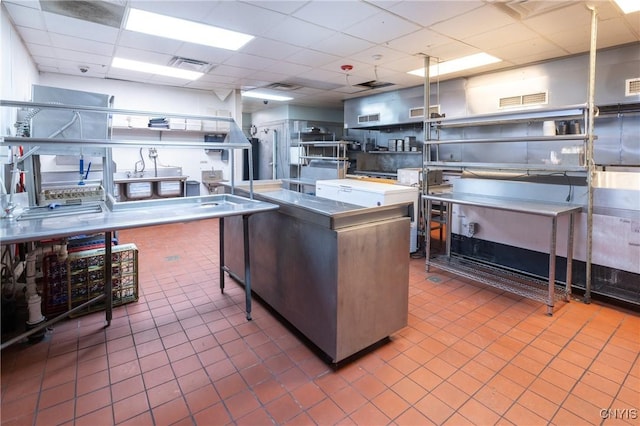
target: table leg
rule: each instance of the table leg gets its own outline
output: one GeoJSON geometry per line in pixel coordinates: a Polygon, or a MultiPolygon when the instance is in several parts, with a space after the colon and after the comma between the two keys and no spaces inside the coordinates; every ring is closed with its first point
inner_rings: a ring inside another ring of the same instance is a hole
{"type": "Polygon", "coordinates": [[[225,265],[224,252],[224,217],[220,217],[219,220],[219,272],[220,290],[223,294],[225,284],[224,279],[225,281],[224,272],[225,265]]]}
{"type": "Polygon", "coordinates": [[[552,223],[551,238],[549,254],[549,283],[547,307],[547,313],[550,317],[553,313],[554,302],[555,296],[555,283],[556,261],[556,247],[557,225],[557,217],[554,216],[552,219],[552,223]]]}
{"type": "Polygon", "coordinates": [[[249,222],[248,224],[249,216],[247,215],[243,215],[243,225],[244,247],[244,253],[245,275],[244,279],[245,283],[246,316],[247,320],[251,320],[251,277],[250,266],[249,243],[249,222]]]}
{"type": "Polygon", "coordinates": [[[574,233],[574,213],[569,214],[569,222],[567,246],[566,279],[566,301],[570,301],[572,290],[572,265],[573,255],[574,233]]]}
{"type": "Polygon", "coordinates": [[[104,241],[105,248],[104,261],[105,283],[104,287],[105,297],[105,311],[106,327],[110,326],[112,318],[113,300],[112,275],[112,231],[106,231],[104,241]]]}
{"type": "Polygon", "coordinates": [[[424,216],[426,221],[425,228],[425,248],[426,268],[426,272],[429,272],[430,268],[430,262],[431,240],[431,223],[432,219],[431,215],[432,205],[432,200],[428,199],[426,201],[426,210],[424,216]]]}

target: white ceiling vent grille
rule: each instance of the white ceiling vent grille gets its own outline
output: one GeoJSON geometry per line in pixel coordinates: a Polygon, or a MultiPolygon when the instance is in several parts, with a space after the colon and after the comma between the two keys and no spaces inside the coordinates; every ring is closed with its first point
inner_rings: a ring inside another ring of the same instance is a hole
{"type": "Polygon", "coordinates": [[[168,66],[185,70],[206,73],[213,68],[212,64],[207,62],[188,58],[175,56],[169,61],[168,66]]]}
{"type": "Polygon", "coordinates": [[[539,92],[535,93],[515,96],[505,97],[499,99],[499,108],[508,108],[522,106],[540,105],[548,103],[548,99],[547,92],[539,92]]]}
{"type": "Polygon", "coordinates": [[[277,82],[268,85],[264,88],[270,89],[288,91],[293,91],[302,88],[302,86],[300,85],[282,82],[277,82]]]}
{"type": "Polygon", "coordinates": [[[627,79],[625,82],[625,96],[629,96],[640,95],[640,78],[635,78],[633,79],[627,79]]]}
{"type": "Polygon", "coordinates": [[[376,122],[380,121],[380,113],[374,113],[376,114],[360,115],[358,117],[358,123],[360,124],[372,122],[376,122]]]}

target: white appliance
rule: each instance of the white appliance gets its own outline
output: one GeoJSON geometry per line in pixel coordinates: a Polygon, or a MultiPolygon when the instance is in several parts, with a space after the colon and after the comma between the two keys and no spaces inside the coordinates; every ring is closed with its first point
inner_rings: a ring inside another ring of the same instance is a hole
{"type": "Polygon", "coordinates": [[[415,187],[366,181],[355,179],[333,179],[329,180],[320,180],[316,181],[316,196],[366,207],[371,207],[406,202],[413,202],[413,216],[410,227],[410,252],[415,252],[417,249],[417,225],[418,209],[419,189],[415,187]]]}

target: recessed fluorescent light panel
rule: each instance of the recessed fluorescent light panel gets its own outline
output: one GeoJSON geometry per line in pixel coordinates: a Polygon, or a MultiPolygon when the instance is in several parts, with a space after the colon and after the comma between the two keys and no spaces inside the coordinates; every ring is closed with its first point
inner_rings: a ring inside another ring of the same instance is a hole
{"type": "Polygon", "coordinates": [[[254,91],[245,91],[247,92],[242,92],[242,96],[245,97],[256,98],[265,100],[284,101],[288,101],[294,99],[291,97],[271,94],[262,92],[254,91]]]}
{"type": "MultiPolygon", "coordinates": [[[[456,59],[447,61],[434,65],[430,65],[430,77],[448,74],[478,67],[502,61],[500,59],[485,53],[476,54],[456,59]]],[[[419,69],[408,72],[410,74],[424,77],[424,68],[419,69]]]]}
{"type": "Polygon", "coordinates": [[[640,2],[637,0],[614,0],[615,2],[625,14],[627,14],[635,12],[640,11],[640,2]]]}
{"type": "Polygon", "coordinates": [[[192,43],[231,50],[238,50],[254,37],[250,35],[223,29],[203,24],[136,9],[130,9],[124,29],[167,38],[192,43]]]}
{"type": "Polygon", "coordinates": [[[152,64],[138,61],[115,57],[112,62],[111,67],[147,73],[160,75],[182,79],[189,80],[196,80],[204,75],[203,73],[199,72],[152,64]]]}

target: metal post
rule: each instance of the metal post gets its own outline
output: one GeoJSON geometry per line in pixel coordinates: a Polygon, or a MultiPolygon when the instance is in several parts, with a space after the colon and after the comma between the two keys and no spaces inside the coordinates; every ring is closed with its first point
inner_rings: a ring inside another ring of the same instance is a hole
{"type": "Polygon", "coordinates": [[[574,213],[572,212],[569,216],[569,224],[567,245],[566,282],[566,301],[570,301],[572,290],[572,266],[573,256],[574,234],[574,213]]]}
{"type": "Polygon", "coordinates": [[[224,274],[225,270],[224,242],[224,217],[220,217],[219,220],[219,270],[220,290],[223,294],[225,284],[224,280],[225,280],[224,274]]]}
{"type": "Polygon", "coordinates": [[[112,248],[111,244],[112,236],[112,231],[106,231],[104,244],[105,246],[104,262],[105,282],[104,288],[105,300],[105,311],[106,327],[110,326],[112,318],[113,299],[112,278],[112,248]]]}
{"type": "Polygon", "coordinates": [[[248,223],[249,215],[243,215],[243,225],[244,247],[244,251],[245,275],[244,279],[245,289],[246,315],[246,320],[251,320],[251,279],[250,266],[249,243],[249,225],[248,223]]]}
{"type": "Polygon", "coordinates": [[[584,300],[585,303],[590,303],[591,297],[591,290],[593,230],[593,183],[595,176],[595,168],[593,154],[595,106],[594,102],[595,94],[595,72],[596,56],[597,34],[597,10],[592,6],[587,6],[591,11],[591,35],[589,65],[588,102],[587,144],[586,152],[588,195],[587,222],[587,242],[586,265],[586,276],[584,300]]]}
{"type": "Polygon", "coordinates": [[[553,312],[555,294],[555,283],[556,261],[556,247],[557,225],[557,217],[553,215],[552,220],[552,226],[550,239],[549,262],[548,298],[547,305],[547,314],[552,316],[553,312]]]}

